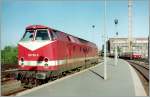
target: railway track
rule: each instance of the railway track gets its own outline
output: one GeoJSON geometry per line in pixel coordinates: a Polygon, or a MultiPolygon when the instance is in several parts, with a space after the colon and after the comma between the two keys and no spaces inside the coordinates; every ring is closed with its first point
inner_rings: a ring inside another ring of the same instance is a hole
{"type": "Polygon", "coordinates": [[[149,82],[149,67],[141,64],[135,63],[137,62],[129,61],[128,59],[128,61],[132,67],[133,66],[146,80],[147,81],[149,82]]]}
{"type": "Polygon", "coordinates": [[[10,93],[2,94],[4,96],[14,96],[18,93],[22,92],[29,89],[24,88],[18,88],[17,90],[9,92],[10,93]]]}
{"type": "Polygon", "coordinates": [[[8,96],[12,94],[17,93],[21,91],[26,90],[26,89],[21,86],[21,82],[16,80],[11,79],[13,80],[8,80],[3,82],[3,84],[1,84],[1,95],[4,96],[8,96]]]}
{"type": "Polygon", "coordinates": [[[19,70],[17,69],[11,69],[13,70],[9,70],[1,71],[1,84],[3,84],[7,82],[15,79],[15,73],[19,70]]]}
{"type": "Polygon", "coordinates": [[[139,77],[142,83],[144,88],[147,95],[149,95],[149,65],[143,64],[143,61],[141,65],[140,63],[142,62],[138,62],[138,63],[135,61],[131,60],[127,60],[132,67],[136,69],[135,70],[139,77]]]}
{"type": "Polygon", "coordinates": [[[19,70],[15,68],[12,69],[3,69],[3,71],[1,71],[1,95],[3,96],[7,96],[18,93],[19,92],[26,90],[26,89],[22,87],[20,81],[17,81],[15,78],[15,73],[19,70]]]}

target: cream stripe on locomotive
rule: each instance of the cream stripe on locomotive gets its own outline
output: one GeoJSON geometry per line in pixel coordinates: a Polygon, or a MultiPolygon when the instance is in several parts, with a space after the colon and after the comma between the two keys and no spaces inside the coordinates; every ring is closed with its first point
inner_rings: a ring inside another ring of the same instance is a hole
{"type": "MultiPolygon", "coordinates": [[[[47,62],[48,66],[54,66],[58,65],[69,64],[77,62],[83,61],[86,59],[84,58],[72,58],[74,59],[60,60],[55,60],[46,62],[42,61],[39,62],[35,61],[23,61],[25,62],[19,61],[19,65],[28,66],[44,66],[47,62]],[[23,63],[23,64],[22,65],[22,63],[23,63]]],[[[96,56],[94,57],[87,57],[86,60],[89,59],[89,60],[92,59],[99,58],[96,56]]]]}

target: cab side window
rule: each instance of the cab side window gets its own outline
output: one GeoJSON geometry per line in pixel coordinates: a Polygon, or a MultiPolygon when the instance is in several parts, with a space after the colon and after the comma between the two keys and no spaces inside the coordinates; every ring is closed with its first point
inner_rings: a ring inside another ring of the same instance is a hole
{"type": "Polygon", "coordinates": [[[51,36],[52,40],[56,40],[58,37],[57,32],[56,31],[52,31],[51,34],[51,36]]]}

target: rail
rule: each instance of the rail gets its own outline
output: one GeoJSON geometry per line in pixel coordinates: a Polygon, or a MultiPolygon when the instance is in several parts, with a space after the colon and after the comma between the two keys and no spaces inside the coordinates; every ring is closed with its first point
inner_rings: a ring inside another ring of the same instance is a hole
{"type": "Polygon", "coordinates": [[[132,66],[146,79],[149,83],[149,67],[141,64],[139,64],[135,62],[127,60],[130,64],[132,66]]]}

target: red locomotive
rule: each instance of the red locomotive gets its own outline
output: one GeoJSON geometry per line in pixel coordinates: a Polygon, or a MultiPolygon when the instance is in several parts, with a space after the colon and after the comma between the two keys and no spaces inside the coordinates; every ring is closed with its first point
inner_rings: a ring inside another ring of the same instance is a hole
{"type": "Polygon", "coordinates": [[[125,52],[127,53],[122,53],[124,54],[120,55],[121,58],[132,59],[130,60],[135,59],[141,59],[142,57],[142,55],[134,52],[125,52]]]}
{"type": "Polygon", "coordinates": [[[27,27],[22,39],[20,41],[18,45],[18,54],[19,72],[17,75],[17,80],[21,80],[22,84],[26,85],[33,84],[40,84],[49,80],[56,77],[60,76],[66,72],[73,69],[87,67],[91,66],[92,63],[98,63],[98,50],[95,44],[85,40],[68,34],[45,26],[39,25],[31,25],[27,27]]]}

